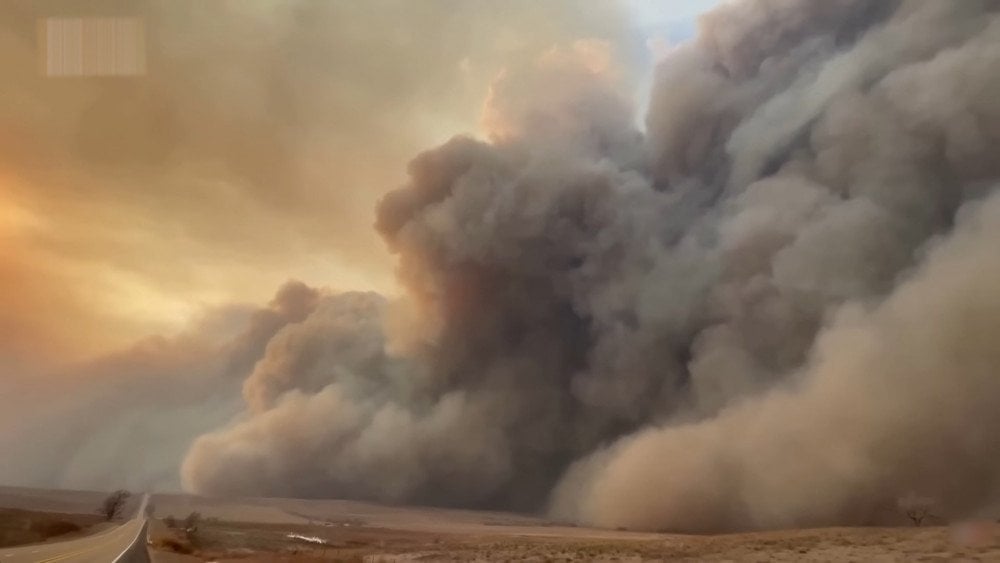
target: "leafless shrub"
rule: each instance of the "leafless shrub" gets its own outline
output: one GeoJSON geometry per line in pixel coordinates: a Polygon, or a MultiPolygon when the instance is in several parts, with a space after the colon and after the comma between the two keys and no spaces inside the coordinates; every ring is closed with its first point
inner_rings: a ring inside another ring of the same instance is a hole
{"type": "Polygon", "coordinates": [[[189,514],[183,521],[183,526],[187,540],[191,545],[196,546],[200,545],[199,527],[202,520],[202,516],[199,512],[195,511],[189,514]]]}
{"type": "Polygon", "coordinates": [[[119,516],[129,498],[131,497],[131,492],[122,489],[115,491],[105,498],[101,505],[96,511],[100,514],[108,521],[113,520],[119,516]]]}
{"type": "Polygon", "coordinates": [[[191,545],[181,540],[174,538],[163,538],[155,541],[153,547],[156,549],[182,554],[189,554],[193,553],[193,549],[191,545]]]}
{"type": "Polygon", "coordinates": [[[934,499],[919,496],[912,493],[897,500],[897,505],[900,511],[913,522],[914,526],[920,527],[927,518],[938,518],[932,512],[936,504],[934,499]]]}
{"type": "Polygon", "coordinates": [[[201,521],[202,517],[200,513],[196,511],[194,511],[187,516],[184,521],[184,529],[189,533],[196,532],[201,521]]]}

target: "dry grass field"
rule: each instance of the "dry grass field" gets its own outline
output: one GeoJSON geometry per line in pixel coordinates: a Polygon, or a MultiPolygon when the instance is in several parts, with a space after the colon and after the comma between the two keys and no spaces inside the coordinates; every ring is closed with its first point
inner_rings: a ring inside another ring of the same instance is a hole
{"type": "Polygon", "coordinates": [[[83,514],[92,514],[106,496],[106,492],[39,489],[12,487],[0,487],[0,507],[45,512],[83,514]]]}
{"type": "Polygon", "coordinates": [[[175,561],[260,562],[362,561],[370,562],[417,561],[808,561],[904,562],[915,561],[1000,561],[1000,526],[993,523],[956,527],[841,528],[707,536],[637,533],[559,525],[536,518],[499,513],[383,506],[349,501],[315,501],[280,499],[217,500],[178,495],[156,495],[157,515],[181,518],[193,510],[205,516],[191,542],[180,530],[168,530],[161,524],[153,527],[154,543],[170,538],[195,557],[175,561]],[[322,545],[300,538],[322,539],[322,545]]]}
{"type": "MultiPolygon", "coordinates": [[[[418,561],[691,561],[822,561],[839,562],[1000,561],[1000,524],[987,523],[953,526],[801,530],[708,536],[639,533],[562,525],[533,517],[502,513],[387,506],[349,501],[317,501],[286,499],[211,499],[182,495],[155,495],[152,500],[157,518],[149,528],[155,563],[188,563],[200,561],[258,563],[271,562],[303,563],[326,561],[389,562],[418,561]],[[188,534],[178,522],[172,529],[163,523],[170,516],[180,522],[193,511],[202,516],[195,532],[188,534]]],[[[3,488],[0,492],[0,546],[36,542],[90,532],[103,526],[92,510],[104,495],[98,492],[50,491],[3,488]]]]}
{"type": "Polygon", "coordinates": [[[42,542],[52,539],[67,539],[85,534],[102,525],[104,520],[96,514],[74,514],[42,512],[12,508],[0,508],[0,547],[7,547],[42,542]]]}
{"type": "MultiPolygon", "coordinates": [[[[0,508],[11,508],[41,512],[92,515],[108,495],[107,491],[89,491],[44,489],[9,487],[0,487],[0,508]]],[[[123,508],[123,514],[132,515],[137,508],[142,495],[137,493],[132,495],[123,508]]]]}
{"type": "MultiPolygon", "coordinates": [[[[106,496],[106,492],[38,489],[9,487],[0,487],[0,548],[47,541],[59,541],[98,532],[110,525],[95,511],[106,496]]],[[[124,513],[131,514],[137,507],[139,495],[134,495],[125,506],[124,513]]]]}
{"type": "Polygon", "coordinates": [[[654,561],[849,561],[860,562],[959,561],[1000,561],[1000,546],[992,529],[990,539],[977,545],[959,545],[949,528],[835,529],[710,536],[664,536],[642,539],[605,539],[600,537],[508,534],[498,531],[493,535],[444,534],[361,527],[342,529],[320,526],[209,522],[203,526],[191,551],[198,561],[256,562],[359,561],[376,562],[407,561],[654,561]],[[318,537],[327,542],[321,546],[292,538],[289,534],[318,537]]]}

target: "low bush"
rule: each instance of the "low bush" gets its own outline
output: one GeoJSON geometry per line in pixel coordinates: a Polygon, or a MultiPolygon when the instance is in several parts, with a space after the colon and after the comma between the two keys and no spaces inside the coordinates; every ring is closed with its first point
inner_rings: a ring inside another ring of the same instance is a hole
{"type": "Polygon", "coordinates": [[[193,553],[193,549],[191,545],[175,538],[163,538],[153,542],[153,548],[180,554],[189,554],[193,553]]]}

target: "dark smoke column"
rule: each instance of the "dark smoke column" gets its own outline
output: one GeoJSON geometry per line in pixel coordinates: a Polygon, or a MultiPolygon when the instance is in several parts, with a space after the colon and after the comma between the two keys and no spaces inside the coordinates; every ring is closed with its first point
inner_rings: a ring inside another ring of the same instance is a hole
{"type": "Polygon", "coordinates": [[[199,439],[184,462],[185,483],[196,492],[369,498],[440,505],[538,510],[602,526],[707,531],[874,522],[909,492],[937,498],[953,514],[968,514],[1000,499],[993,481],[1000,472],[997,378],[990,376],[1000,345],[1000,265],[995,258],[998,205],[991,195],[1000,173],[994,153],[1000,139],[1000,17],[993,1],[748,0],[726,3],[704,19],[698,41],[677,47],[659,65],[645,134],[639,133],[606,51],[591,41],[549,52],[528,68],[510,69],[492,87],[484,118],[489,139],[457,138],[414,159],[408,184],[382,199],[376,226],[397,257],[406,299],[392,304],[370,295],[327,295],[307,318],[276,333],[247,383],[248,410],[235,424],[199,439]]]}

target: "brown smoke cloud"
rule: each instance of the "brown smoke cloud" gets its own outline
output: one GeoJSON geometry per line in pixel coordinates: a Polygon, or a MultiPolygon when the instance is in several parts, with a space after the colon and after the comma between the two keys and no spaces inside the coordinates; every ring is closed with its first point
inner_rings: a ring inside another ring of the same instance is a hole
{"type": "Polygon", "coordinates": [[[281,331],[313,314],[330,295],[294,281],[283,285],[268,306],[230,305],[207,312],[188,328],[175,336],[144,338],[126,349],[84,362],[78,362],[55,371],[21,371],[0,379],[0,447],[5,454],[0,476],[3,483],[55,487],[112,489],[124,486],[141,490],[177,490],[180,486],[177,463],[197,436],[230,421],[241,409],[240,389],[244,377],[264,355],[269,342],[281,331]]]}
{"type": "Polygon", "coordinates": [[[964,210],[955,234],[931,251],[923,267],[872,311],[859,304],[844,305],[819,335],[809,361],[787,384],[756,399],[733,403],[715,417],[691,423],[651,427],[626,438],[572,470],[555,497],[555,507],[600,525],[701,532],[738,529],[819,526],[840,523],[872,524],[890,518],[897,501],[916,490],[937,502],[937,509],[952,517],[973,514],[997,501],[1000,464],[996,446],[1000,424],[995,401],[1000,385],[993,367],[1000,358],[994,335],[1000,324],[1000,300],[995,289],[1000,277],[995,241],[1000,234],[1000,197],[993,196],[983,205],[964,210]]]}
{"type": "Polygon", "coordinates": [[[405,296],[395,301],[370,293],[334,293],[291,284],[220,345],[234,353],[216,369],[227,418],[196,438],[184,457],[181,478],[186,489],[205,494],[315,496],[539,511],[590,524],[651,530],[712,531],[891,522],[896,499],[911,494],[934,498],[948,518],[990,513],[998,505],[1000,384],[993,373],[1000,347],[1000,260],[995,255],[1000,216],[994,148],[1000,140],[1000,1],[735,0],[704,17],[700,39],[671,50],[659,64],[645,130],[641,132],[607,43],[583,40],[510,65],[492,84],[483,114],[488,140],[459,136],[414,158],[405,184],[378,202],[376,228],[394,254],[405,296]]]}
{"type": "Polygon", "coordinates": [[[992,2],[745,0],[725,4],[703,19],[700,39],[670,51],[659,65],[645,134],[635,130],[632,110],[598,44],[582,43],[504,72],[494,85],[484,114],[490,141],[458,137],[411,162],[409,183],[380,202],[377,227],[397,256],[408,303],[348,314],[359,332],[343,335],[337,317],[316,316],[278,340],[247,382],[248,410],[236,423],[200,439],[184,461],[185,484],[205,493],[353,496],[402,502],[549,510],[557,516],[604,526],[695,531],[888,522],[896,499],[911,493],[934,497],[948,516],[970,515],[994,505],[1000,468],[997,378],[1000,263],[992,252],[1000,232],[1000,196],[991,196],[998,171],[991,155],[1000,134],[996,71],[1000,58],[1000,4],[992,2]],[[391,348],[375,326],[390,326],[391,348]]]}

